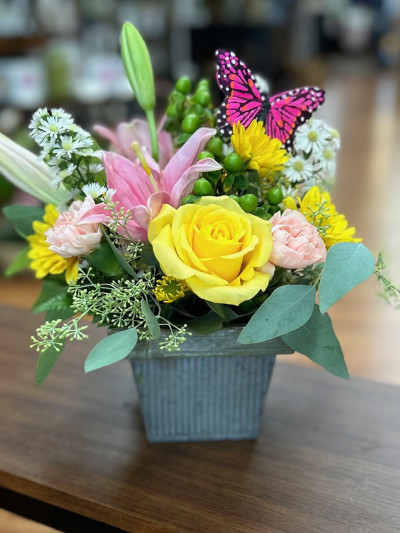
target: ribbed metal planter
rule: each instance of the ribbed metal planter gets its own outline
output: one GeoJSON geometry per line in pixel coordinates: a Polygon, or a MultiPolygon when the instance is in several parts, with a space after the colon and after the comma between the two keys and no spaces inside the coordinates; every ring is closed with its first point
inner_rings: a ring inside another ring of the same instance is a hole
{"type": "Polygon", "coordinates": [[[167,352],[159,350],[158,341],[139,342],[130,356],[140,399],[141,408],[147,439],[152,442],[191,441],[237,439],[254,439],[258,436],[263,407],[277,353],[291,353],[291,349],[278,339],[259,344],[243,345],[236,343],[241,328],[222,329],[214,334],[205,336],[193,334],[182,346],[182,352],[167,352]]]}

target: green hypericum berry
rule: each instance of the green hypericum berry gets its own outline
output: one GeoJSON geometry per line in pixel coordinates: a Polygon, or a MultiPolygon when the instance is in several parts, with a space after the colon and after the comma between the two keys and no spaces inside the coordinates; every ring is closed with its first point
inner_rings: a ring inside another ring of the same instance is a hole
{"type": "Polygon", "coordinates": [[[166,114],[167,116],[172,118],[176,118],[179,116],[179,112],[177,106],[173,104],[169,104],[166,109],[166,114]]]}
{"type": "Polygon", "coordinates": [[[181,126],[183,132],[188,133],[193,133],[197,130],[200,125],[200,119],[197,115],[193,113],[189,113],[183,120],[181,126]]]}
{"type": "Polygon", "coordinates": [[[195,90],[204,89],[209,90],[209,81],[206,79],[202,79],[198,82],[197,87],[197,89],[195,90]]]}
{"type": "Polygon", "coordinates": [[[242,168],[243,164],[242,160],[240,156],[234,152],[232,152],[226,156],[223,162],[223,165],[225,169],[229,172],[239,172],[242,168]]]}
{"type": "Polygon", "coordinates": [[[282,202],[283,198],[283,194],[280,188],[278,187],[273,187],[268,191],[267,195],[267,199],[269,203],[273,205],[277,205],[282,202]]]}
{"type": "Polygon", "coordinates": [[[211,98],[210,95],[209,91],[204,89],[198,89],[195,94],[194,97],[195,102],[199,104],[203,107],[207,107],[210,103],[211,98]]]}
{"type": "Polygon", "coordinates": [[[206,145],[206,150],[208,150],[217,156],[222,156],[223,150],[223,143],[221,138],[217,137],[214,137],[210,139],[206,145]]]}
{"type": "Polygon", "coordinates": [[[239,204],[240,206],[244,211],[249,213],[253,211],[257,206],[258,201],[257,197],[253,194],[245,194],[239,198],[239,204]]]}
{"type": "Polygon", "coordinates": [[[177,80],[177,81],[175,86],[178,91],[184,94],[188,94],[191,90],[191,80],[187,77],[182,77],[177,80]]]}
{"type": "Polygon", "coordinates": [[[204,151],[200,152],[197,158],[197,160],[200,160],[208,158],[214,158],[214,156],[211,152],[207,151],[204,151]]]}
{"type": "Polygon", "coordinates": [[[239,196],[232,194],[233,195],[229,195],[229,197],[238,203],[240,203],[239,200],[240,200],[239,196]]]}
{"type": "Polygon", "coordinates": [[[195,182],[193,189],[193,194],[199,196],[203,196],[212,195],[214,191],[210,183],[204,178],[201,178],[195,182]]]}

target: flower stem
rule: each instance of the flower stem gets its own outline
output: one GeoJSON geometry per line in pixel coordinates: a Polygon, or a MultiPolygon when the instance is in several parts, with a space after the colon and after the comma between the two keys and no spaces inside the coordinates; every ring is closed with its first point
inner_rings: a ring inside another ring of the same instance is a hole
{"type": "Polygon", "coordinates": [[[150,134],[152,150],[152,155],[154,160],[158,162],[158,149],[157,132],[155,118],[153,109],[149,109],[147,110],[146,111],[146,117],[148,122],[150,134]]]}

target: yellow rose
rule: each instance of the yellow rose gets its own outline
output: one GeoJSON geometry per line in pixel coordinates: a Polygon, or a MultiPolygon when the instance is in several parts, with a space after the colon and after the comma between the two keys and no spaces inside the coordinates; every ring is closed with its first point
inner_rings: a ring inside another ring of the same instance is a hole
{"type": "Polygon", "coordinates": [[[185,281],[192,291],[201,298],[216,303],[236,305],[253,297],[261,290],[265,290],[269,282],[270,274],[260,270],[267,263],[271,253],[273,243],[270,223],[253,215],[245,213],[235,201],[225,195],[220,197],[204,197],[194,204],[185,205],[176,209],[165,203],[158,216],[150,222],[148,230],[149,241],[164,273],[169,276],[185,281]]]}

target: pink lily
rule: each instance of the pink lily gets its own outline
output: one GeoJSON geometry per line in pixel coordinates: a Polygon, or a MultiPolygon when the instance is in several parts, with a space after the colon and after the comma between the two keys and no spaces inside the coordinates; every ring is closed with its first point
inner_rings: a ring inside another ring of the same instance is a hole
{"type": "MultiPolygon", "coordinates": [[[[113,198],[119,209],[131,210],[132,217],[126,228],[126,232],[132,240],[147,241],[147,230],[150,220],[156,217],[165,202],[176,208],[180,206],[184,197],[192,191],[193,185],[201,173],[220,169],[221,165],[209,157],[197,162],[197,156],[204,148],[206,144],[216,133],[216,129],[206,128],[199,128],[190,138],[172,157],[163,170],[152,158],[145,149],[137,154],[140,158],[141,164],[133,162],[119,155],[109,152],[103,152],[103,162],[107,178],[108,187],[115,190],[113,198]]],[[[109,212],[105,208],[105,204],[98,204],[83,216],[82,222],[101,223],[107,225],[109,212]]]]}
{"type": "MultiPolygon", "coordinates": [[[[145,147],[151,154],[151,143],[149,129],[147,121],[139,119],[134,119],[129,123],[120,123],[114,131],[101,125],[96,125],[93,127],[94,131],[106,139],[111,143],[112,150],[132,161],[136,162],[137,158],[136,154],[132,151],[131,146],[134,141],[138,142],[141,147],[145,147]]],[[[160,122],[157,129],[157,134],[159,149],[159,163],[161,167],[165,167],[171,158],[174,152],[171,137],[169,133],[163,129],[165,117],[160,122]]]]}

